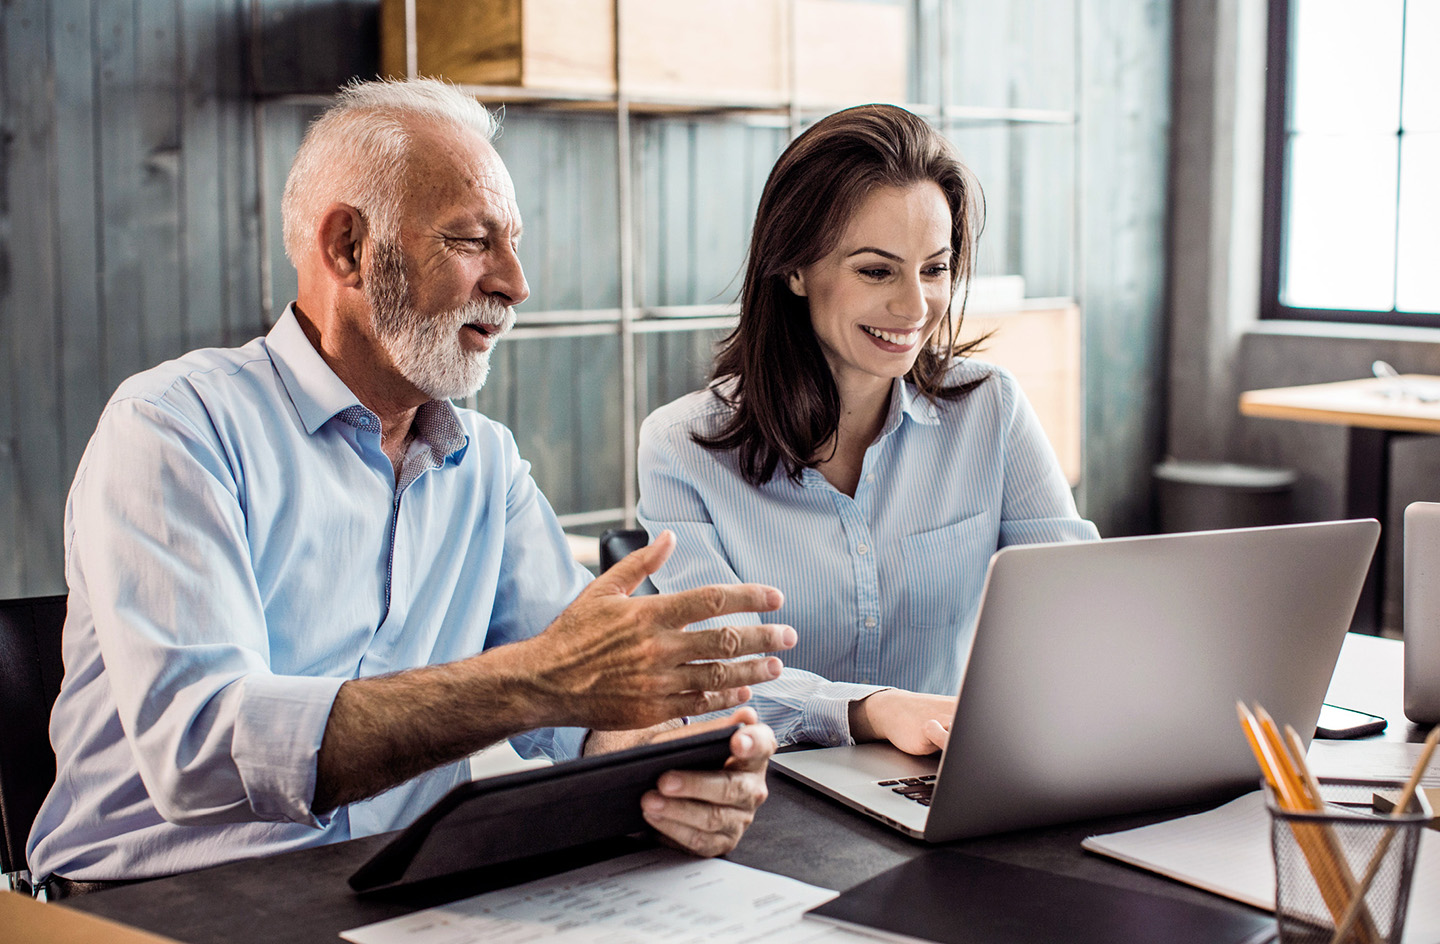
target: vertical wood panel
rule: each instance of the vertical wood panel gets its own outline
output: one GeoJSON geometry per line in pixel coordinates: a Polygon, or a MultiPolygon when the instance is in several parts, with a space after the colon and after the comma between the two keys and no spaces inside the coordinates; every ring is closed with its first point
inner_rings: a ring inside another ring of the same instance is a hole
{"type": "Polygon", "coordinates": [[[19,552],[8,551],[0,579],[6,594],[35,585],[55,590],[60,570],[59,512],[50,483],[61,463],[56,327],[54,184],[55,164],[49,5],[43,2],[15,2],[6,9],[4,80],[6,100],[3,121],[5,192],[3,231],[9,235],[0,293],[0,323],[8,357],[3,413],[9,428],[0,486],[6,489],[5,541],[19,552]]]}
{"type": "Polygon", "coordinates": [[[98,195],[95,165],[98,158],[95,133],[92,9],[89,3],[66,3],[54,7],[53,39],[55,60],[68,65],[55,73],[56,190],[57,248],[65,276],[58,280],[56,317],[61,337],[61,388],[59,393],[64,405],[64,445],[63,468],[73,469],[78,462],[109,391],[96,381],[96,360],[103,348],[104,334],[96,276],[98,264],[98,195]]]}
{"type": "Polygon", "coordinates": [[[137,94],[135,21],[138,14],[134,0],[110,0],[95,3],[98,82],[95,104],[98,124],[101,235],[100,270],[101,309],[105,327],[105,352],[103,386],[112,391],[122,379],[147,365],[144,346],[146,314],[143,304],[143,282],[140,203],[141,193],[134,176],[142,164],[137,94]]]}
{"type": "MultiPolygon", "coordinates": [[[[180,100],[183,88],[178,39],[177,0],[139,0],[136,12],[136,59],[134,79],[135,112],[138,119],[137,164],[133,169],[137,217],[132,239],[141,247],[138,262],[141,279],[141,323],[146,333],[141,345],[141,360],[133,365],[130,372],[143,369],[170,352],[187,349],[181,297],[184,282],[180,256],[180,100]]],[[[112,311],[117,332],[127,332],[130,312],[112,311]]]]}
{"type": "Polygon", "coordinates": [[[214,65],[229,58],[221,43],[230,37],[224,27],[226,3],[193,2],[184,7],[180,44],[181,89],[179,166],[181,219],[179,225],[181,252],[181,294],[179,310],[188,347],[222,346],[226,341],[227,294],[222,262],[226,257],[228,226],[237,220],[226,210],[223,195],[227,178],[233,171],[236,155],[229,152],[224,134],[219,74],[214,65]]]}

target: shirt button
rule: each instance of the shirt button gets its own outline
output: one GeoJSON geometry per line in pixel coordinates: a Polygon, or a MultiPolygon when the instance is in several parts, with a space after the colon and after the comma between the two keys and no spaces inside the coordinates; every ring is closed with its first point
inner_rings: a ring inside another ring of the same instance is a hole
{"type": "Polygon", "coordinates": [[[868,551],[868,545],[862,544],[857,547],[857,553],[861,555],[865,555],[868,551]]]}
{"type": "Polygon", "coordinates": [[[874,473],[870,473],[866,475],[865,481],[869,482],[874,482],[875,478],[874,473]]]}
{"type": "Polygon", "coordinates": [[[874,628],[877,623],[876,619],[873,617],[867,617],[864,622],[865,628],[874,628]]]}

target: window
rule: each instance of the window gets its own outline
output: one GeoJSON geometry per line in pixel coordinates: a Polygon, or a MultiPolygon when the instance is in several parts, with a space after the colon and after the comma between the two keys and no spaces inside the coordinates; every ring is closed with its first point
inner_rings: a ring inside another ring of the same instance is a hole
{"type": "Polygon", "coordinates": [[[1440,85],[1440,0],[1271,0],[1267,101],[1266,176],[1262,313],[1267,317],[1440,326],[1440,85]]]}

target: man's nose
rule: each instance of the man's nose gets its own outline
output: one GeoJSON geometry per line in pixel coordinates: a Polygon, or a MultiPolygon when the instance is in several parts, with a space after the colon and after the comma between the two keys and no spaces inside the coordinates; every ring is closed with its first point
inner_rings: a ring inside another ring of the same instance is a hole
{"type": "Polygon", "coordinates": [[[498,250],[491,265],[487,266],[479,281],[479,288],[487,296],[501,299],[509,306],[519,305],[530,296],[530,291],[517,255],[512,248],[504,247],[498,250]]]}

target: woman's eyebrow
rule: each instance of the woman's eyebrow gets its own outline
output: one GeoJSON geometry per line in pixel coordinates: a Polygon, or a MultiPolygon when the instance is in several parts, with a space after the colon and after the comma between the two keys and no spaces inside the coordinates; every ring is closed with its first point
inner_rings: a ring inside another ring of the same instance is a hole
{"type": "MultiPolygon", "coordinates": [[[[893,253],[874,247],[862,247],[853,251],[846,256],[846,259],[860,254],[871,253],[896,262],[904,262],[902,257],[893,253]]],[[[949,246],[944,246],[937,250],[926,258],[933,258],[937,256],[952,252],[949,246]]]]}
{"type": "Polygon", "coordinates": [[[902,257],[893,253],[873,247],[863,247],[853,251],[847,255],[846,259],[861,254],[870,253],[875,254],[887,259],[898,262],[903,262],[902,257]]]}

